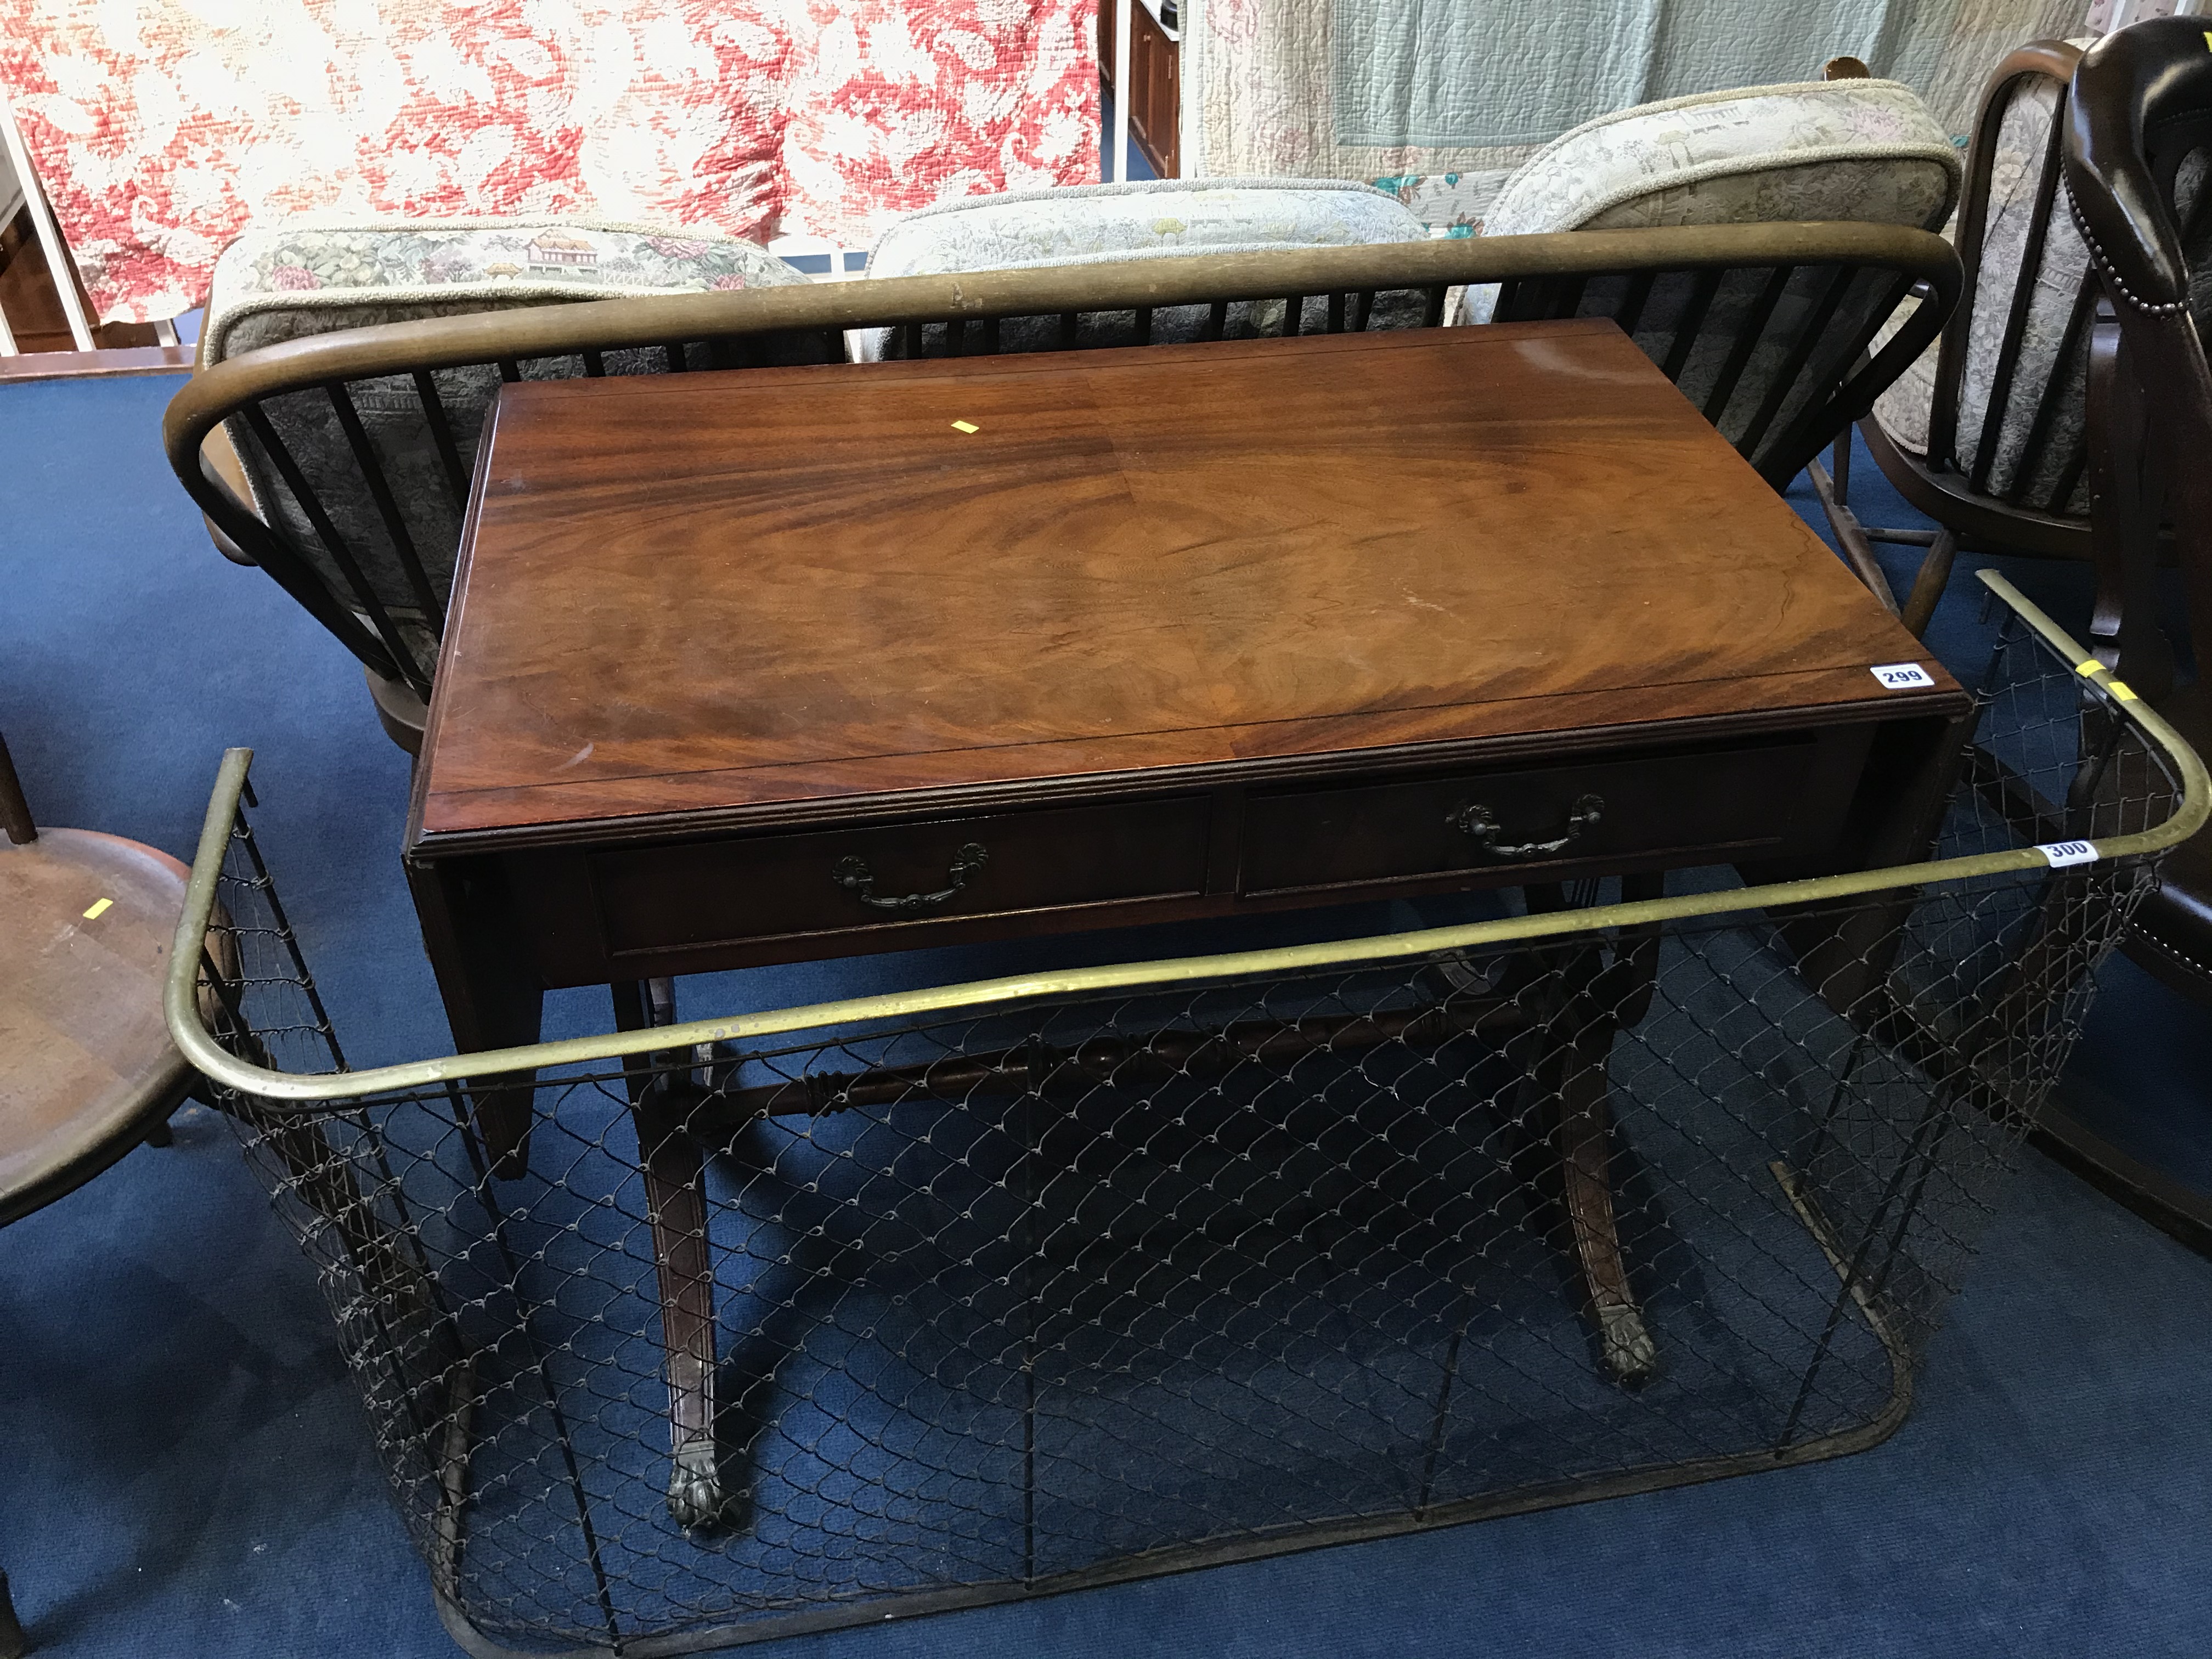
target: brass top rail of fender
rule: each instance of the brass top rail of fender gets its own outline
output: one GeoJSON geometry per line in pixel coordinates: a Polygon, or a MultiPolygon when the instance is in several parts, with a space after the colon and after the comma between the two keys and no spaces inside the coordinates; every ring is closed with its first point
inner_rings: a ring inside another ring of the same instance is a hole
{"type": "MultiPolygon", "coordinates": [[[[186,1059],[211,1081],[267,1102],[323,1102],[422,1090],[532,1070],[611,1061],[701,1044],[744,1042],[821,1028],[1118,991],[1370,964],[1649,924],[1843,900],[1883,891],[2050,867],[2044,853],[2033,847],[1776,884],[1318,944],[1030,974],[819,1003],[664,1027],[431,1059],[340,1073],[288,1073],[252,1066],[227,1052],[204,1024],[198,984],[203,945],[252,751],[227,750],[206,814],[165,983],[165,1010],[172,1036],[186,1059]]],[[[2001,600],[2167,758],[2183,790],[2178,810],[2156,827],[2094,842],[2099,861],[2160,853],[2193,836],[2212,814],[2212,782],[2202,761],[2173,727],[2091,659],[2084,649],[1999,574],[1984,569],[1978,577],[2001,600]]]]}
{"type": "Polygon", "coordinates": [[[1351,291],[1395,291],[1601,272],[1829,264],[1887,266],[1931,285],[1946,315],[1962,281],[1954,252],[1941,236],[1911,228],[1869,222],[1812,221],[1555,233],[1207,254],[687,294],[643,295],[368,325],[297,337],[201,368],[171,402],[164,420],[165,442],[181,474],[192,475],[198,445],[216,424],[245,404],[278,393],[386,374],[661,345],[668,342],[861,329],[951,320],[1170,307],[1351,291]]]}

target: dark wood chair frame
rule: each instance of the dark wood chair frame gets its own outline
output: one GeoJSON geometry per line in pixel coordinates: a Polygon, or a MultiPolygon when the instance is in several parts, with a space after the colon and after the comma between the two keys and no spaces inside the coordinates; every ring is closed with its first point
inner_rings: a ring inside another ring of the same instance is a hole
{"type": "MultiPolygon", "coordinates": [[[[1958,455],[1960,398],[1970,339],[1983,300],[1972,276],[1942,332],[1924,459],[1898,445],[1869,414],[1859,417],[1856,427],[1881,473],[1913,507],[1937,521],[1938,530],[1867,527],[1849,507],[1850,431],[1836,438],[1830,470],[1814,461],[1810,477],[1836,536],[1860,574],[1917,635],[1923,631],[1945,587],[1958,550],[2087,559],[2091,556],[2089,523],[2063,511],[2089,465],[2087,441],[2069,456],[2053,488],[2040,502],[1990,492],[1990,476],[2017,374],[2025,331],[2051,215],[2056,211],[2068,88],[2081,50],[2062,40],[2039,40],[2007,56],[1985,86],[1966,162],[1965,187],[1958,217],[1957,246],[1964,270],[1978,272],[1985,239],[1997,142],[2011,90],[2021,79],[2045,78],[2062,88],[2020,267],[2005,304],[2004,324],[1973,465],[1962,466],[1958,455]],[[1875,544],[1918,545],[1929,550],[1903,605],[1895,602],[1872,551],[1875,544]]],[[[2068,388],[2056,374],[2038,392],[2029,434],[2014,476],[2025,480],[2048,445],[2056,414],[2068,388]]],[[[2063,368],[2091,325],[2099,287],[2091,273],[2077,292],[2057,360],[2063,368]]]]}
{"type": "MultiPolygon", "coordinates": [[[[2212,213],[2212,189],[2200,188],[2185,216],[2176,197],[2184,162],[2212,149],[2212,65],[2201,18],[2150,19],[2096,43],[2076,65],[2062,143],[2067,204],[2089,245],[2097,292],[2092,327],[2087,412],[2093,501],[2089,532],[2098,582],[2090,635],[2094,656],[2162,714],[2175,691],[2176,652],[2158,621],[2157,568],[2168,561],[2179,566],[2200,681],[2212,642],[2212,471],[2203,464],[2203,447],[2212,441],[2212,368],[2191,304],[2187,249],[2197,243],[2212,213]]],[[[2136,1212],[2200,1252],[2212,1255],[2212,1196],[2191,1189],[2108,1142],[2061,1103],[2045,1110],[2037,1137],[2046,1151],[2136,1212]]],[[[2195,841],[2176,850],[2160,887],[2139,913],[2126,951],[2132,960],[2194,1001],[2212,1001],[2212,951],[2204,947],[2204,859],[2195,841]],[[2199,954],[2188,955],[2162,934],[2193,927],[2199,954]],[[2193,908],[2197,921],[2171,921],[2193,908]]]]}

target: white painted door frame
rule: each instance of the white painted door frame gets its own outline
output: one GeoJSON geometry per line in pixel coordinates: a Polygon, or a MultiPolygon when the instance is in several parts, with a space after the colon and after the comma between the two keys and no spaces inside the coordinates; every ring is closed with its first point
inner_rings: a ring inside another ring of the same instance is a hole
{"type": "MultiPolygon", "coordinates": [[[[27,210],[76,349],[88,352],[95,349],[89,320],[76,289],[74,264],[54,219],[5,89],[0,88],[0,154],[3,154],[15,188],[27,210]]],[[[15,356],[18,347],[3,318],[0,318],[0,353],[15,356]]]]}

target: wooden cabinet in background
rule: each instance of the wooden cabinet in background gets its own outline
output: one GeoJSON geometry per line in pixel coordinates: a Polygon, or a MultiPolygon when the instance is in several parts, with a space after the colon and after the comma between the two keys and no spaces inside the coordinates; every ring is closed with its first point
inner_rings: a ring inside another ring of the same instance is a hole
{"type": "MultiPolygon", "coordinates": [[[[1132,137],[1158,178],[1180,177],[1179,112],[1180,74],[1178,40],[1165,29],[1143,0],[1132,0],[1130,125],[1132,137]]],[[[1110,87],[1114,77],[1115,0],[1099,0],[1098,52],[1103,80],[1110,87]]]]}

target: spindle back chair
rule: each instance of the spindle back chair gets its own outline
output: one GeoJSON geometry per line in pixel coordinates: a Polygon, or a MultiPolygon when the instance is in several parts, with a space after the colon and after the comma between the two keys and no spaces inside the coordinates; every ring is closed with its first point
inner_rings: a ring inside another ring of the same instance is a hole
{"type": "Polygon", "coordinates": [[[2087,246],[2061,200],[2061,149],[2081,46],[2061,40],[2035,40],[2007,56],[1985,84],[1974,125],[1955,236],[1966,283],[1931,362],[1917,363],[1858,425],[1871,459],[1909,504],[1937,522],[1937,530],[1867,527],[1849,507],[1849,433],[1838,437],[1831,473],[1815,464],[1813,480],[1838,539],[1862,570],[1874,566],[1873,544],[1928,547],[1900,615],[1915,634],[1925,629],[1960,550],[2088,559],[2090,550],[2087,410],[2091,324],[2100,290],[2087,246]]]}

